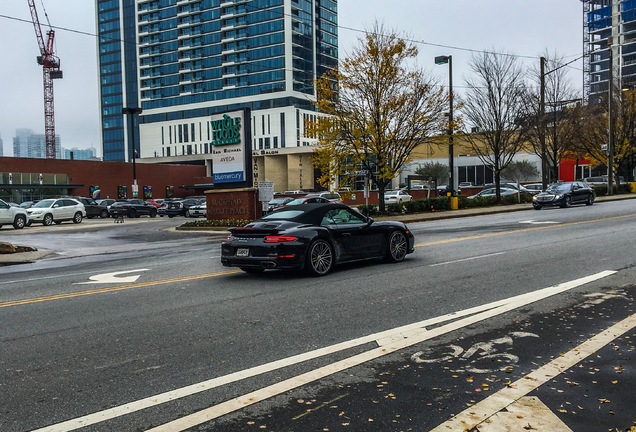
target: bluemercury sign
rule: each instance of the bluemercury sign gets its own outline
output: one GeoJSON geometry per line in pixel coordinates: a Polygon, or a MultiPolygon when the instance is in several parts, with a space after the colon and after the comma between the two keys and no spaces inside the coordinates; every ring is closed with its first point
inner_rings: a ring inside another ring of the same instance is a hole
{"type": "Polygon", "coordinates": [[[249,110],[242,110],[211,116],[210,122],[211,134],[211,142],[213,158],[213,181],[216,186],[229,183],[234,184],[247,182],[251,183],[251,139],[250,126],[251,116],[249,110]]]}

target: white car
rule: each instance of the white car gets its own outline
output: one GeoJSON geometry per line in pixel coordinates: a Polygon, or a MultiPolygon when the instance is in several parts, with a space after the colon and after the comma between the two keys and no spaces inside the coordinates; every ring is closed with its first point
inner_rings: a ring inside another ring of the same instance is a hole
{"type": "MultiPolygon", "coordinates": [[[[481,198],[496,197],[496,188],[487,188],[474,195],[468,196],[466,197],[469,199],[481,198]]],[[[500,196],[514,195],[520,192],[516,189],[501,187],[500,190],[500,196]]]]}
{"type": "Polygon", "coordinates": [[[385,192],[384,196],[384,200],[386,204],[407,202],[412,200],[412,196],[407,193],[406,191],[402,190],[398,190],[392,191],[385,192]]]}
{"type": "Polygon", "coordinates": [[[187,211],[187,216],[196,218],[199,217],[207,217],[207,206],[206,202],[203,202],[203,203],[189,207],[187,211]]]}
{"type": "Polygon", "coordinates": [[[527,184],[523,185],[532,195],[537,194],[543,191],[543,184],[541,183],[530,183],[532,184],[527,184]]]}
{"type": "Polygon", "coordinates": [[[22,229],[26,225],[28,221],[28,217],[27,212],[24,208],[12,206],[6,202],[0,199],[0,229],[3,224],[12,224],[15,229],[22,229]]]}
{"type": "Polygon", "coordinates": [[[57,225],[65,221],[72,221],[75,223],[81,223],[86,214],[85,208],[83,204],[76,200],[71,198],[53,198],[39,201],[31,207],[27,209],[27,214],[29,219],[27,223],[28,226],[35,222],[39,222],[46,226],[50,226],[54,221],[57,225]]]}

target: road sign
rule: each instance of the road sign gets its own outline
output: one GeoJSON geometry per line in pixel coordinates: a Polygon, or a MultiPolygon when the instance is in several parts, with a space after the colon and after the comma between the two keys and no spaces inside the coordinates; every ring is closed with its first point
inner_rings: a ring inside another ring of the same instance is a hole
{"type": "Polygon", "coordinates": [[[270,181],[262,181],[258,183],[259,195],[259,201],[265,202],[269,202],[273,199],[274,189],[274,183],[270,181]]]}

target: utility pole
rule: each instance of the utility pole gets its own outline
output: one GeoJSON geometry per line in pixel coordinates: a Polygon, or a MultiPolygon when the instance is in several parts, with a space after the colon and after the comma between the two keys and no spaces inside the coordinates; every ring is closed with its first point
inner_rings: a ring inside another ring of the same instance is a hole
{"type": "Polygon", "coordinates": [[[542,181],[542,187],[544,191],[547,188],[548,182],[547,157],[545,134],[545,65],[546,61],[545,57],[540,57],[540,98],[539,121],[539,136],[541,149],[542,181]]]}
{"type": "Polygon", "coordinates": [[[613,183],[614,144],[615,133],[614,110],[614,104],[613,97],[614,89],[613,56],[612,46],[610,42],[609,53],[609,68],[608,111],[609,130],[608,139],[608,159],[607,163],[608,183],[608,188],[607,195],[613,195],[613,183]]]}

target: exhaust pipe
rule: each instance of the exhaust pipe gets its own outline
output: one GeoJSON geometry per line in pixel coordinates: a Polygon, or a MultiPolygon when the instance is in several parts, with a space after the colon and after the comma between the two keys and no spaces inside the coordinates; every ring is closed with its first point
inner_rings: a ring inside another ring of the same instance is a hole
{"type": "Polygon", "coordinates": [[[272,261],[262,261],[261,264],[263,267],[269,269],[274,268],[276,267],[276,263],[272,261]]]}

